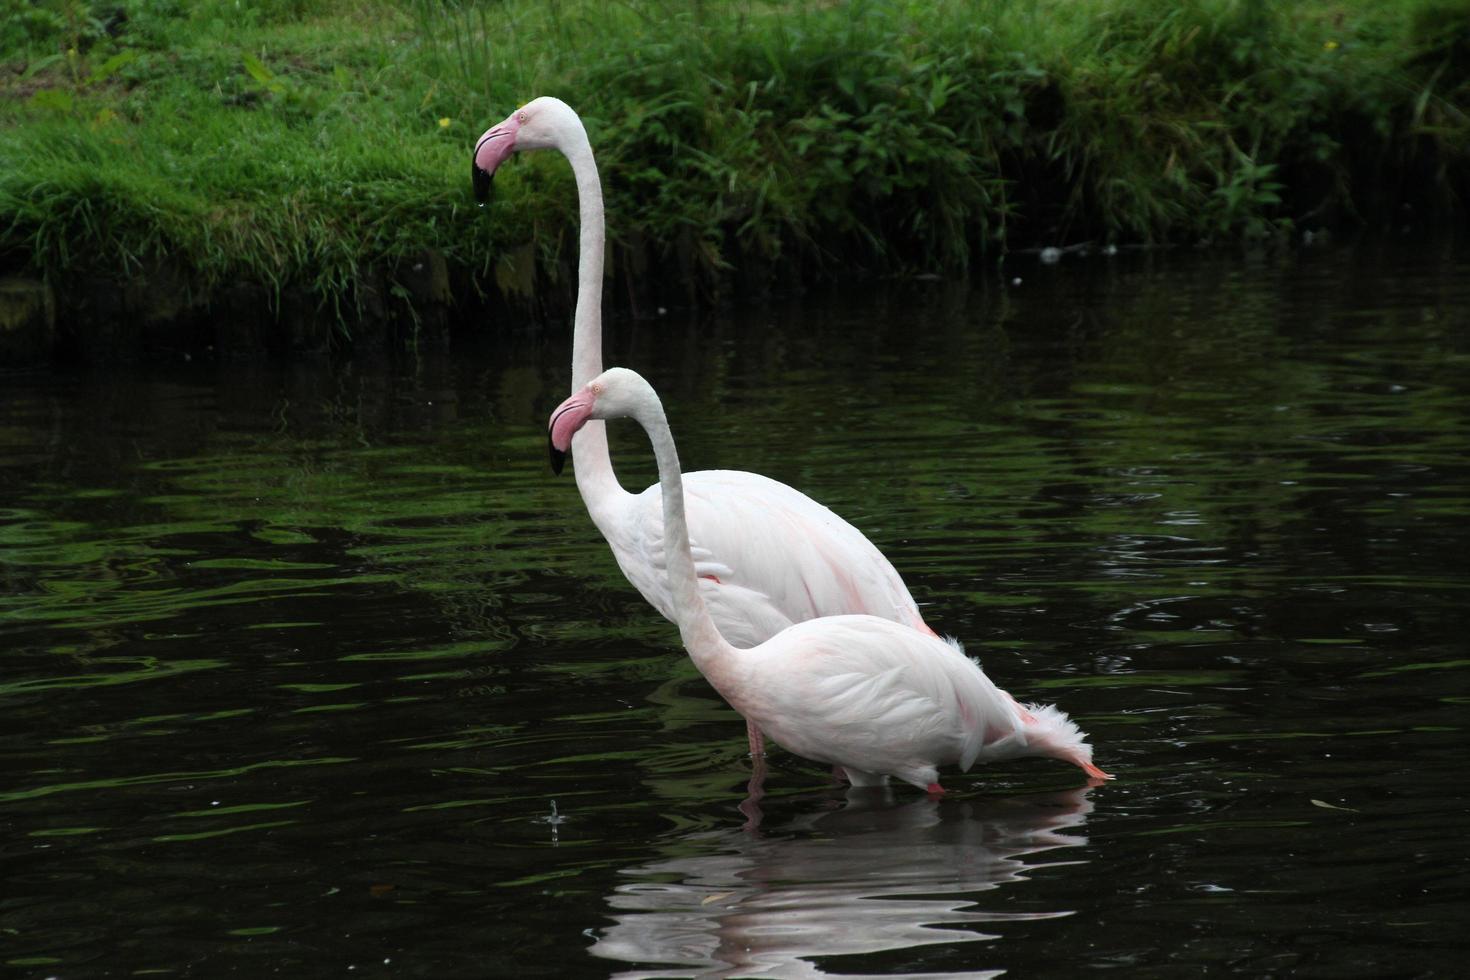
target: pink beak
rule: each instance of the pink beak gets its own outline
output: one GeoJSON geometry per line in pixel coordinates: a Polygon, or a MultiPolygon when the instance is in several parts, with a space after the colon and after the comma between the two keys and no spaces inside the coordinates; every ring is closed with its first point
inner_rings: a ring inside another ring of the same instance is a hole
{"type": "Polygon", "coordinates": [[[573,435],[590,419],[596,398],[586,388],[569,397],[552,413],[549,424],[549,449],[551,466],[555,474],[559,474],[563,468],[566,456],[570,452],[573,435]]]}
{"type": "Polygon", "coordinates": [[[496,169],[514,152],[517,134],[520,124],[517,113],[513,113],[503,121],[485,132],[477,143],[473,156],[472,181],[477,202],[484,203],[488,198],[496,169]]]}

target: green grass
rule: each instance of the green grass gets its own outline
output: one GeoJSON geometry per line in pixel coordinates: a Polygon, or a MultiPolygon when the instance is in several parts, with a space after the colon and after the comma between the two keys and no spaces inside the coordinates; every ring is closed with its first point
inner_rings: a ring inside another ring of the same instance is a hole
{"type": "Polygon", "coordinates": [[[1470,0],[1309,0],[1290,6],[1258,0],[1071,0],[674,3],[657,0],[418,0],[405,6],[369,0],[110,0],[0,1],[0,269],[127,276],[169,264],[201,295],[236,280],[304,291],[351,322],[363,280],[374,273],[396,289],[396,270],[428,248],[445,254],[461,291],[568,291],[576,200],[566,165],[543,154],[504,168],[494,205],[480,213],[468,196],[469,151],[478,132],[536,94],[558,94],[580,110],[592,135],[607,188],[613,271],[636,289],[645,270],[679,268],[690,291],[709,296],[739,284],[863,273],[957,272],[1011,247],[1084,241],[1152,244],[1280,237],[1304,228],[1370,225],[1402,211],[1463,215],[1470,172],[1470,0]]]}

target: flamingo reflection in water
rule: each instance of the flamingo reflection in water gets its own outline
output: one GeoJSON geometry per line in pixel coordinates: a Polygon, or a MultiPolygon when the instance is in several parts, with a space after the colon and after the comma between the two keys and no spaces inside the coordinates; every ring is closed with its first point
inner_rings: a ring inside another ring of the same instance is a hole
{"type": "MultiPolygon", "coordinates": [[[[1025,881],[1028,872],[1082,862],[1035,859],[1042,853],[1086,844],[1080,831],[1091,808],[1086,787],[1065,792],[977,802],[946,801],[925,797],[896,806],[884,790],[853,791],[842,809],[810,815],[760,836],[739,830],[704,832],[680,838],[674,850],[701,852],[624,870],[629,879],[608,898],[615,924],[601,931],[590,952],[597,957],[629,963],[668,965],[672,969],[618,973],[618,978],[725,977],[811,978],[844,976],[824,971],[813,959],[995,940],[987,924],[1065,917],[1070,911],[1017,913],[985,910],[975,893],[1025,881]]],[[[939,974],[884,974],[905,977],[994,977],[1002,971],[981,969],[939,974]]]]}

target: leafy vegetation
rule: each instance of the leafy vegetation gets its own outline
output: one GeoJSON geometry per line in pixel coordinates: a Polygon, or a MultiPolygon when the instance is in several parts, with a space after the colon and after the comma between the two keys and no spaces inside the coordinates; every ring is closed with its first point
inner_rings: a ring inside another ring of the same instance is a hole
{"type": "Polygon", "coordinates": [[[650,269],[678,268],[688,288],[707,295],[740,284],[843,274],[962,270],[983,256],[1026,245],[1240,240],[1415,214],[1463,213],[1470,168],[1470,0],[1273,4],[1263,0],[1028,0],[1005,3],[897,0],[589,3],[584,0],[416,0],[408,6],[349,0],[0,0],[0,265],[58,276],[79,272],[131,275],[167,264],[202,295],[236,280],[301,290],[350,319],[370,273],[389,279],[427,248],[445,256],[459,291],[568,291],[575,213],[573,185],[561,161],[534,158],[506,169],[495,204],[482,215],[469,205],[468,152],[478,132],[533,95],[558,94],[584,113],[607,184],[614,271],[635,291],[650,269]]]}

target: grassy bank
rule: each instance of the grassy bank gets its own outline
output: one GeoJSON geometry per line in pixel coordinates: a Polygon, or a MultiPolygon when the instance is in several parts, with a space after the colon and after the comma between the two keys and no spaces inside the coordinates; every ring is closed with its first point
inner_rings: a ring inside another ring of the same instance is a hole
{"type": "Polygon", "coordinates": [[[469,196],[469,151],[480,130],[535,94],[559,94],[585,115],[607,186],[615,297],[641,295],[654,271],[693,294],[845,273],[955,272],[1007,249],[1038,245],[1223,241],[1465,214],[1470,170],[1470,0],[1303,0],[1015,0],[1011,2],[584,2],[580,0],[422,0],[404,5],[365,0],[51,0],[0,0],[0,269],[48,277],[161,275],[204,309],[230,284],[253,283],[330,308],[348,332],[367,302],[414,302],[424,255],[444,257],[448,291],[461,307],[482,292],[562,294],[568,287],[576,201],[562,161],[529,158],[504,169],[493,206],[477,213],[469,196]]]}

